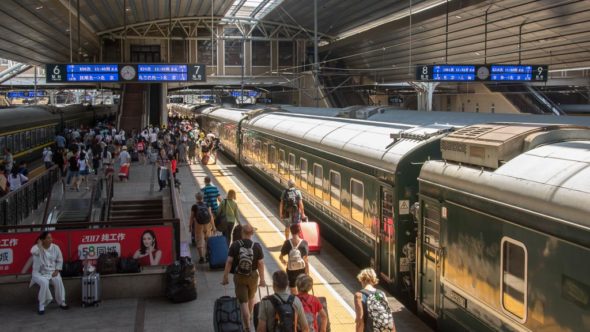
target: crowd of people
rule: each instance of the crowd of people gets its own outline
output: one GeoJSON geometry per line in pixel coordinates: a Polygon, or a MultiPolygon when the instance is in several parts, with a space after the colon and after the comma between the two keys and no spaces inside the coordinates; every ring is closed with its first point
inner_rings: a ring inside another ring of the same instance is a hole
{"type": "MultiPolygon", "coordinates": [[[[227,240],[228,253],[221,284],[229,285],[229,274],[233,274],[236,297],[241,307],[242,320],[245,331],[293,330],[304,331],[326,331],[328,323],[327,311],[320,299],[313,295],[313,280],[310,275],[309,248],[307,241],[301,237],[301,222],[306,219],[303,198],[292,179],[281,196],[278,212],[286,225],[285,240],[281,246],[279,259],[285,268],[272,273],[272,288],[274,292],[261,299],[257,317],[253,315],[258,287],[266,287],[264,256],[262,245],[254,240],[255,228],[244,222],[237,203],[236,191],[230,189],[224,198],[208,176],[203,179],[205,184],[195,196],[196,203],[191,207],[189,226],[196,246],[200,264],[206,263],[209,255],[206,243],[210,236],[221,235],[227,240]],[[291,311],[291,321],[280,318],[289,307],[291,311]]],[[[72,190],[79,190],[83,183],[88,189],[88,176],[100,172],[107,174],[118,168],[117,175],[121,181],[128,181],[132,161],[142,164],[156,163],[160,190],[171,184],[168,179],[177,174],[179,165],[208,161],[219,147],[215,136],[199,130],[195,123],[178,118],[170,118],[167,128],[147,127],[140,131],[132,130],[130,134],[106,124],[91,128],[71,129],[56,136],[56,151],[46,149],[43,153],[43,160],[47,169],[57,164],[72,190]]],[[[47,234],[42,234],[37,245],[31,252],[39,257],[32,282],[40,285],[39,302],[39,313],[44,313],[44,307],[52,297],[47,287],[50,282],[54,284],[58,304],[67,310],[59,276],[60,256],[47,234]]],[[[362,289],[355,294],[356,332],[372,331],[373,322],[367,304],[386,298],[384,293],[375,289],[378,279],[374,269],[364,269],[357,277],[362,289]]],[[[139,249],[133,257],[152,262],[160,260],[157,255],[148,256],[139,249]]],[[[18,166],[16,173],[21,182],[26,182],[26,167],[18,166]]],[[[18,181],[8,177],[9,188],[18,187],[18,181]]],[[[144,234],[141,242],[150,244],[150,234],[144,234]]],[[[7,168],[0,168],[3,173],[7,168]]]]}

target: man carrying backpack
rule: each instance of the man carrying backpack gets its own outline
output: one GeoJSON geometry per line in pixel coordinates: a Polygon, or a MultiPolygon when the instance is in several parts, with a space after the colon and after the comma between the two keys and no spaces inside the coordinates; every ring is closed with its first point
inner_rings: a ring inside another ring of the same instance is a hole
{"type": "Polygon", "coordinates": [[[289,293],[288,286],[288,275],[283,271],[279,270],[272,274],[274,294],[264,297],[261,302],[258,314],[258,321],[257,332],[277,331],[286,332],[298,331],[309,332],[309,326],[303,308],[301,301],[295,296],[289,293]]]}
{"type": "Polygon", "coordinates": [[[234,276],[235,293],[241,307],[242,319],[245,331],[249,331],[251,314],[253,310],[255,297],[258,285],[262,287],[266,286],[265,280],[263,255],[262,246],[251,239],[255,231],[252,226],[246,223],[242,227],[242,239],[234,242],[230,246],[223,277],[221,284],[226,285],[229,283],[227,275],[231,272],[234,276]]]}
{"type": "Polygon", "coordinates": [[[205,245],[213,226],[213,214],[211,209],[203,200],[203,195],[200,191],[195,194],[196,202],[191,208],[190,225],[190,230],[191,234],[194,234],[195,240],[200,258],[199,259],[199,263],[205,263],[206,252],[205,245]]]}
{"type": "Polygon", "coordinates": [[[289,228],[292,224],[296,224],[300,223],[303,217],[305,217],[303,201],[302,196],[300,191],[295,188],[295,181],[291,179],[288,182],[288,186],[289,188],[285,190],[281,196],[279,207],[279,215],[285,222],[285,237],[287,241],[289,238],[289,228]]]}

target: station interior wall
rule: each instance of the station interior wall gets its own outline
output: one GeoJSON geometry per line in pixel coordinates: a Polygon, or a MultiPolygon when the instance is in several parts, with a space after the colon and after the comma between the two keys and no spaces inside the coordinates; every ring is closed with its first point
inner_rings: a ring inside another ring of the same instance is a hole
{"type": "Polygon", "coordinates": [[[441,92],[433,96],[433,110],[460,112],[491,113],[503,113],[520,114],[519,110],[507,100],[505,96],[497,92],[492,92],[483,84],[469,84],[469,87],[460,87],[455,91],[447,93],[441,92]]]}

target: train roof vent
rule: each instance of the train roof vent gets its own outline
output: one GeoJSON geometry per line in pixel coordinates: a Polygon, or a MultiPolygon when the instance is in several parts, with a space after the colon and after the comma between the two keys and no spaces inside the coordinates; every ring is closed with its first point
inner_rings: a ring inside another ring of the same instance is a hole
{"type": "Polygon", "coordinates": [[[466,127],[450,134],[441,140],[441,146],[442,156],[444,160],[463,163],[495,169],[499,167],[506,162],[520,154],[530,147],[528,138],[531,134],[559,129],[572,129],[574,126],[541,125],[527,124],[484,124],[466,127]]]}
{"type": "Polygon", "coordinates": [[[439,136],[446,133],[451,132],[455,129],[454,127],[449,125],[433,124],[433,125],[418,127],[413,128],[404,130],[398,133],[390,134],[390,138],[395,139],[392,145],[402,139],[406,139],[420,141],[424,141],[429,139],[433,137],[439,136]]]}

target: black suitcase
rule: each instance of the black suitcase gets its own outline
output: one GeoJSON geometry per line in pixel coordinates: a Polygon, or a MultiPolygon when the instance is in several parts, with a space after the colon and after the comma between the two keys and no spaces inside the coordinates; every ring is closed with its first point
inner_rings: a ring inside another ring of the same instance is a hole
{"type": "Polygon", "coordinates": [[[214,310],[214,331],[219,332],[243,332],[244,330],[242,322],[242,317],[239,303],[236,297],[222,296],[215,301],[214,310]]]}

